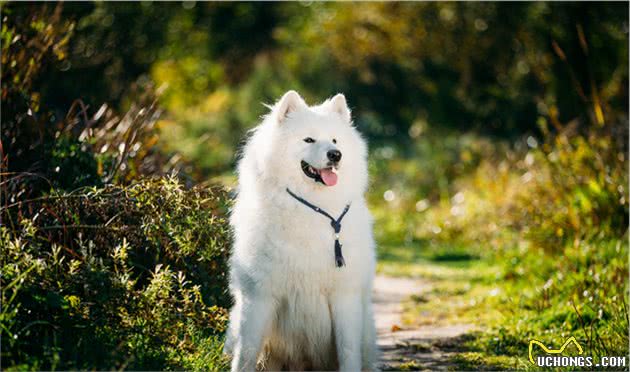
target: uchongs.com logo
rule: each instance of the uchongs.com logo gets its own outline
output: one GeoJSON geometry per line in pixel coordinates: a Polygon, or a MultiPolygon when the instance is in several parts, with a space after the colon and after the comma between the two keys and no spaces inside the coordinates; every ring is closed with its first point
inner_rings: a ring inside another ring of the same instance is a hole
{"type": "Polygon", "coordinates": [[[619,367],[626,367],[627,363],[626,357],[612,356],[603,356],[596,361],[592,356],[583,356],[584,350],[574,337],[569,337],[559,349],[548,348],[541,341],[533,339],[529,341],[529,359],[531,363],[539,367],[619,367]],[[578,355],[568,356],[563,354],[569,345],[574,345],[578,355]],[[535,345],[539,346],[545,354],[538,355],[534,357],[533,350],[535,345]]]}

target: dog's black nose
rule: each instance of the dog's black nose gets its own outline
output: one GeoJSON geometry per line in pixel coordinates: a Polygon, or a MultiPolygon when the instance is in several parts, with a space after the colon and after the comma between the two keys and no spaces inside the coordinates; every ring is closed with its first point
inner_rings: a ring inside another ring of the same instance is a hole
{"type": "Polygon", "coordinates": [[[328,159],[334,162],[339,162],[342,156],[341,152],[338,150],[329,150],[327,153],[327,155],[328,159]]]}

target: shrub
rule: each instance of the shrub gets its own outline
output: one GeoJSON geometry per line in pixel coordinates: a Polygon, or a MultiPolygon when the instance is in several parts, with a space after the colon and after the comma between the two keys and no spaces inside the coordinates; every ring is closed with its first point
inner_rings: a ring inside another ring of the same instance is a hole
{"type": "MultiPolygon", "coordinates": [[[[446,242],[457,240],[467,244],[489,245],[496,251],[525,242],[552,255],[562,253],[566,245],[576,241],[598,239],[603,240],[620,238],[626,233],[628,224],[628,168],[627,145],[609,132],[610,128],[592,128],[584,133],[573,133],[570,127],[556,134],[548,134],[540,144],[532,136],[518,144],[497,158],[501,145],[487,146],[477,162],[472,164],[471,170],[456,175],[448,188],[439,189],[440,197],[436,200],[436,190],[424,191],[424,195],[415,195],[412,184],[423,185],[409,177],[400,177],[407,185],[397,186],[398,190],[412,190],[409,195],[401,194],[400,208],[406,205],[411,218],[414,238],[446,242]],[[414,199],[424,199],[425,207],[414,210],[414,199]]],[[[469,150],[461,145],[448,163],[466,163],[461,160],[469,150]]],[[[443,166],[443,174],[448,174],[455,166],[443,166]]],[[[424,172],[434,176],[440,186],[440,178],[436,172],[424,172]]]]}
{"type": "Polygon", "coordinates": [[[226,291],[226,262],[228,254],[228,230],[225,216],[228,198],[224,189],[218,187],[186,189],[174,178],[139,181],[126,187],[83,188],[69,193],[55,193],[28,201],[18,202],[1,209],[6,224],[0,228],[2,267],[2,311],[3,365],[8,369],[222,369],[226,366],[221,354],[221,336],[227,317],[224,307],[230,303],[226,291]]]}
{"type": "Polygon", "coordinates": [[[526,237],[534,243],[552,253],[559,253],[566,243],[572,243],[574,239],[588,239],[595,236],[619,238],[626,232],[628,225],[628,171],[627,145],[618,142],[613,135],[594,129],[583,135],[573,135],[563,132],[549,139],[538,149],[534,149],[525,156],[523,163],[522,185],[517,193],[512,208],[512,224],[524,232],[526,237]]]}
{"type": "Polygon", "coordinates": [[[155,127],[162,110],[157,106],[153,86],[149,83],[139,83],[128,89],[133,102],[128,102],[121,116],[108,103],[97,104],[94,111],[80,99],[76,99],[70,106],[57,106],[54,100],[42,93],[47,89],[58,91],[58,86],[47,86],[51,71],[56,71],[57,64],[70,64],[67,49],[75,30],[75,21],[63,14],[63,4],[34,5],[28,6],[2,6],[3,25],[0,34],[2,41],[2,125],[0,129],[0,164],[3,180],[0,192],[4,193],[2,201],[23,200],[49,193],[53,189],[71,190],[84,186],[100,186],[111,182],[128,183],[139,176],[176,174],[181,175],[194,173],[194,169],[181,161],[179,155],[165,152],[159,141],[159,135],[155,127]]]}

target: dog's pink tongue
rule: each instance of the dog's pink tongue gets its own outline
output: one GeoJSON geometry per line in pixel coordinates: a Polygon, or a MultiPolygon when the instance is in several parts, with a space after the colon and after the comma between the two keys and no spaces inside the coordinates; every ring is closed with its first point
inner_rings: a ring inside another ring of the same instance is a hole
{"type": "Polygon", "coordinates": [[[328,169],[323,169],[320,171],[320,175],[324,183],[328,186],[334,186],[337,182],[337,174],[335,174],[332,170],[328,169]]]}

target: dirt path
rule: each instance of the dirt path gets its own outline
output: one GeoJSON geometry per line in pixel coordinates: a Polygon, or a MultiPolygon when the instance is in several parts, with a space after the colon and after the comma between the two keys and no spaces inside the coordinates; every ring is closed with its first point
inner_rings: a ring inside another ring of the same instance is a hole
{"type": "Polygon", "coordinates": [[[396,278],[380,275],[376,277],[374,289],[374,306],[379,347],[381,351],[381,369],[388,370],[410,369],[415,370],[447,370],[455,365],[448,361],[452,355],[458,352],[458,344],[463,334],[472,329],[472,325],[425,326],[410,328],[403,326],[401,318],[405,304],[413,294],[419,295],[431,289],[431,283],[422,280],[402,278],[396,278]]]}

